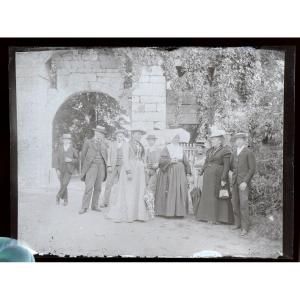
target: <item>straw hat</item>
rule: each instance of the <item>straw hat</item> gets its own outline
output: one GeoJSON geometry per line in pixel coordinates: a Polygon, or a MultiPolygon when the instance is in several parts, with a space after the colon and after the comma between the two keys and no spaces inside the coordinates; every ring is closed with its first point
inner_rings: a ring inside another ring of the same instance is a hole
{"type": "Polygon", "coordinates": [[[235,140],[238,138],[247,139],[248,137],[248,135],[247,134],[243,132],[238,132],[240,133],[235,133],[237,134],[233,135],[232,139],[235,140]]]}
{"type": "Polygon", "coordinates": [[[94,131],[105,134],[106,132],[106,131],[105,127],[98,125],[97,124],[96,128],[93,129],[94,131]]]}
{"type": "Polygon", "coordinates": [[[149,134],[146,139],[149,140],[157,140],[157,137],[155,135],[151,134],[149,134]]]}
{"type": "Polygon", "coordinates": [[[208,138],[219,137],[223,137],[227,134],[226,133],[224,130],[218,129],[213,130],[212,132],[208,137],[208,138]]]}
{"type": "Polygon", "coordinates": [[[72,139],[71,134],[63,134],[62,139],[63,140],[67,140],[65,139],[71,140],[72,139]]]}

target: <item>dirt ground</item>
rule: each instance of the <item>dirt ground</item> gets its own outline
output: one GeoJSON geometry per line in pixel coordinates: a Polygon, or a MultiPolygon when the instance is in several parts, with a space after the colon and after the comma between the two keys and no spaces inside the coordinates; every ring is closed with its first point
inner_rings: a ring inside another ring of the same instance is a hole
{"type": "Polygon", "coordinates": [[[55,197],[57,190],[53,188],[43,192],[24,190],[19,190],[19,239],[23,241],[34,250],[40,254],[45,254],[49,253],[61,256],[67,255],[74,256],[82,255],[89,256],[104,256],[129,255],[145,257],[159,256],[164,257],[192,257],[194,253],[204,250],[211,250],[219,252],[222,256],[251,257],[278,257],[282,251],[281,242],[261,237],[255,232],[251,231],[247,237],[240,237],[237,231],[232,231],[230,226],[222,225],[210,225],[206,223],[196,221],[192,214],[183,219],[174,218],[170,219],[158,217],[148,222],[120,223],[115,223],[105,217],[107,208],[102,209],[102,212],[89,211],[82,215],[78,214],[81,204],[81,200],[83,193],[84,183],[74,179],[69,186],[69,206],[56,206],[55,197]]]}

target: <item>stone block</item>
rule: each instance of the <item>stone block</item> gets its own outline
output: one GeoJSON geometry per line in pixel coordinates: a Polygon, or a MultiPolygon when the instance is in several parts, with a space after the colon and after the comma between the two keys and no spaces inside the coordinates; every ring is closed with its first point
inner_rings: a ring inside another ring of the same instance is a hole
{"type": "Polygon", "coordinates": [[[166,97],[164,96],[140,96],[140,101],[144,103],[158,103],[165,104],[166,102],[166,97]]]}
{"type": "Polygon", "coordinates": [[[163,71],[161,67],[159,66],[151,66],[151,75],[163,75],[163,71]]]}
{"type": "Polygon", "coordinates": [[[179,113],[186,114],[196,114],[198,113],[199,105],[195,104],[190,104],[192,105],[181,105],[179,111],[181,112],[179,113]]]}
{"type": "Polygon", "coordinates": [[[162,96],[162,97],[166,95],[166,89],[164,84],[159,83],[153,84],[155,83],[138,83],[136,88],[134,89],[133,94],[133,95],[152,96],[162,96]]]}
{"type": "Polygon", "coordinates": [[[70,76],[70,83],[71,81],[75,84],[77,83],[75,82],[86,81],[96,81],[97,77],[96,78],[96,74],[90,73],[72,73],[70,76]]]}
{"type": "Polygon", "coordinates": [[[167,104],[166,107],[167,114],[175,114],[177,109],[177,105],[173,105],[167,104]]]}
{"type": "Polygon", "coordinates": [[[148,76],[149,78],[149,82],[152,83],[157,83],[164,84],[165,86],[166,82],[165,77],[163,76],[153,75],[155,76],[148,76]]]}
{"type": "Polygon", "coordinates": [[[72,51],[69,51],[60,55],[62,60],[66,60],[68,61],[73,60],[73,55],[72,51]]]}
{"type": "Polygon", "coordinates": [[[199,122],[199,114],[179,114],[178,118],[178,122],[181,124],[198,124],[199,122]]]}
{"type": "Polygon", "coordinates": [[[145,113],[146,112],[156,112],[157,110],[157,104],[144,104],[145,113]]]}
{"type": "Polygon", "coordinates": [[[132,103],[132,112],[145,112],[145,104],[137,103],[132,103]]]}
{"type": "Polygon", "coordinates": [[[94,50],[88,50],[82,53],[82,60],[90,61],[94,61],[98,60],[98,55],[96,51],[94,50]]]}
{"type": "Polygon", "coordinates": [[[197,101],[196,96],[191,93],[182,93],[184,94],[180,95],[182,105],[183,104],[197,104],[197,101]]]}
{"type": "Polygon", "coordinates": [[[135,121],[160,121],[164,122],[166,118],[166,114],[163,112],[138,112],[132,114],[132,120],[135,121]]]}
{"type": "Polygon", "coordinates": [[[150,75],[141,75],[138,81],[140,83],[149,83],[150,81],[150,75]]]}
{"type": "Polygon", "coordinates": [[[161,112],[161,111],[166,112],[166,104],[162,103],[164,104],[158,103],[160,104],[156,104],[156,111],[161,112]]]}
{"type": "Polygon", "coordinates": [[[116,58],[116,57],[108,55],[100,55],[99,53],[98,58],[99,63],[100,61],[101,68],[106,69],[112,68],[111,69],[117,68],[121,65],[119,59],[116,58]]]}

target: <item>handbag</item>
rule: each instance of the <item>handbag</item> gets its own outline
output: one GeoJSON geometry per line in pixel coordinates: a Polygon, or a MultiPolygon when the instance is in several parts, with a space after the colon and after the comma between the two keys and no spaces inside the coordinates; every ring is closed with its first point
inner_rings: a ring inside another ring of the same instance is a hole
{"type": "Polygon", "coordinates": [[[219,199],[224,200],[229,199],[229,194],[228,190],[224,187],[222,187],[219,192],[219,199]]]}

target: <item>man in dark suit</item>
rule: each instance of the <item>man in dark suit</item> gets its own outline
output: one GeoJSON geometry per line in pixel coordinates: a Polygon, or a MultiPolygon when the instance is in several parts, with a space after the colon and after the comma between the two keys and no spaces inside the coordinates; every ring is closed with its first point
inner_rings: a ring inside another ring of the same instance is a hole
{"type": "Polygon", "coordinates": [[[78,161],[78,155],[77,151],[73,147],[71,141],[71,134],[64,134],[62,137],[62,143],[59,147],[57,152],[56,163],[56,169],[60,182],[60,189],[56,197],[56,203],[59,204],[61,198],[64,200],[65,207],[68,203],[68,192],[67,188],[71,178],[72,174],[74,171],[76,162],[78,161]]]}
{"type": "Polygon", "coordinates": [[[82,162],[82,169],[81,180],[85,182],[85,190],[82,201],[82,207],[78,214],[82,214],[88,211],[92,197],[91,209],[97,211],[101,211],[98,206],[99,198],[101,192],[101,188],[102,182],[106,180],[107,172],[107,147],[104,136],[105,136],[105,128],[101,126],[97,126],[94,130],[94,137],[84,143],[81,156],[82,162]]]}
{"type": "Polygon", "coordinates": [[[231,155],[231,165],[230,169],[233,171],[232,178],[232,184],[233,188],[232,193],[232,201],[234,213],[235,225],[234,229],[241,229],[241,235],[243,236],[248,233],[250,224],[249,219],[249,207],[248,202],[249,188],[251,180],[255,172],[256,167],[256,163],[254,153],[247,146],[247,134],[243,133],[238,133],[233,137],[237,148],[231,155]]]}

